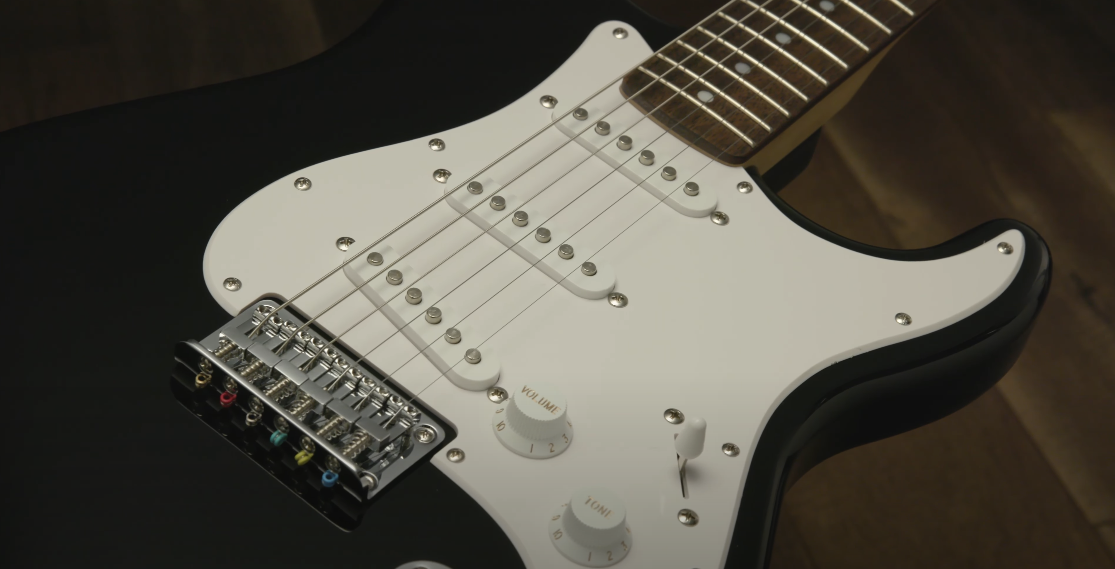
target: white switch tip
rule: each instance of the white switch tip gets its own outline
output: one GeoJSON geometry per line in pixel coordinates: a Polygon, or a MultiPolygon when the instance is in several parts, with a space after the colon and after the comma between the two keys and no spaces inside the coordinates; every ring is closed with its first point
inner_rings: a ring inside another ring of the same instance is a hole
{"type": "Polygon", "coordinates": [[[707,422],[702,418],[694,417],[686,420],[681,431],[675,439],[675,446],[677,454],[682,458],[689,460],[695,459],[702,453],[705,441],[707,422]]]}

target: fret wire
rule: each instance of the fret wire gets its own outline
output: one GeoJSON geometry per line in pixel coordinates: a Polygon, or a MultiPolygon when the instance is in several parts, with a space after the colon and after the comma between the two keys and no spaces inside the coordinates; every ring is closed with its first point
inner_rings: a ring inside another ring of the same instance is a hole
{"type": "Polygon", "coordinates": [[[855,11],[881,29],[889,35],[893,35],[893,32],[888,27],[850,0],[841,0],[844,4],[849,6],[855,11]]]}
{"type": "Polygon", "coordinates": [[[699,25],[695,29],[713,38],[720,43],[736,52],[739,55],[743,57],[781,83],[796,94],[807,103],[810,99],[790,83],[746,52],[703,27],[699,25]]]}
{"type": "Polygon", "coordinates": [[[866,52],[870,52],[869,47],[860,41],[852,34],[811,7],[807,5],[801,0],[791,0],[800,7],[803,8],[817,18],[827,24],[866,52]]]}
{"type": "Polygon", "coordinates": [[[720,68],[724,72],[733,77],[735,81],[739,82],[746,86],[752,92],[760,97],[787,117],[791,116],[789,111],[776,102],[762,91],[734,71],[726,67],[721,63],[710,57],[682,40],[679,39],[675,42],[720,68]]]}
{"type": "Polygon", "coordinates": [[[667,80],[652,72],[641,65],[637,68],[655,80],[665,85],[687,100],[698,106],[702,110],[728,128],[740,138],[753,147],[755,146],[754,142],[748,137],[714,111],[710,109],[702,102],[696,99],[683,90],[667,80]]]}
{"type": "Polygon", "coordinates": [[[898,0],[890,0],[890,2],[905,12],[911,17],[915,16],[915,13],[901,2],[898,0]]]}
{"type": "MultiPolygon", "coordinates": [[[[849,68],[845,62],[830,51],[822,46],[811,37],[786,21],[782,21],[781,25],[792,32],[815,48],[823,53],[829,58],[845,69],[849,68]]],[[[739,0],[754,8],[761,13],[772,18],[778,19],[773,13],[755,4],[750,0],[739,0]]],[[[798,7],[807,7],[802,3],[797,1],[798,7]]]]}
{"type": "Polygon", "coordinates": [[[736,101],[734,97],[726,93],[689,69],[679,63],[674,61],[661,53],[655,53],[657,57],[663,60],[689,75],[712,90],[717,94],[728,100],[732,104],[742,111],[750,118],[769,132],[772,130],[768,124],[760,119],[749,110],[736,101]]]}
{"type": "Polygon", "coordinates": [[[765,43],[770,47],[780,53],[785,57],[812,75],[826,87],[829,83],[812,69],[787,52],[779,46],[764,36],[753,30],[741,22],[721,12],[717,12],[717,15],[751,34],[757,39],[765,43]]]}

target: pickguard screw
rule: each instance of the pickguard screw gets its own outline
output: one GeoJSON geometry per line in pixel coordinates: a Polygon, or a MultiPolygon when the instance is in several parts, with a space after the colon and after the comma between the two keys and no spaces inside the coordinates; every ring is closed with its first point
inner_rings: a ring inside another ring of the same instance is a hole
{"type": "Polygon", "coordinates": [[[686,195],[693,196],[697,196],[699,193],[699,185],[694,182],[686,182],[683,190],[686,195]]]}
{"type": "Polygon", "coordinates": [[[628,37],[628,31],[624,28],[615,28],[612,32],[613,36],[618,39],[624,39],[628,37]]]}
{"type": "Polygon", "coordinates": [[[402,284],[403,280],[403,275],[400,271],[396,269],[392,269],[387,273],[386,277],[387,283],[394,285],[398,285],[402,284]]]}
{"type": "Polygon", "coordinates": [[[593,276],[597,274],[597,268],[595,264],[591,262],[584,262],[581,267],[581,272],[587,276],[593,276]]]}
{"type": "Polygon", "coordinates": [[[627,306],[628,302],[628,297],[622,293],[614,292],[609,295],[608,300],[612,306],[621,308],[627,306]]]}
{"type": "Polygon", "coordinates": [[[909,326],[912,322],[912,317],[908,314],[901,312],[895,315],[895,321],[899,324],[905,326],[909,326]]]}
{"type": "Polygon", "coordinates": [[[420,443],[427,444],[433,441],[436,437],[436,431],[428,425],[421,425],[414,430],[414,438],[420,443]]]}
{"type": "Polygon", "coordinates": [[[472,181],[467,185],[467,189],[470,193],[478,195],[483,192],[483,184],[477,181],[472,181]]]}
{"type": "Polygon", "coordinates": [[[294,182],[294,186],[297,190],[302,191],[308,190],[312,187],[312,183],[310,179],[305,177],[298,177],[294,182]]]}
{"type": "Polygon", "coordinates": [[[729,217],[725,212],[717,211],[711,214],[710,218],[713,223],[722,226],[726,226],[729,222],[729,217]]]}
{"type": "Polygon", "coordinates": [[[551,239],[551,233],[549,229],[542,227],[535,232],[535,236],[536,240],[543,243],[548,243],[551,239]]]}
{"type": "Polygon", "coordinates": [[[429,141],[428,145],[431,150],[436,151],[440,151],[445,148],[445,144],[443,140],[438,138],[434,138],[429,141]]]}
{"type": "Polygon", "coordinates": [[[655,156],[653,152],[649,150],[645,150],[640,153],[639,160],[641,164],[649,166],[654,164],[655,156]]]}
{"type": "Polygon", "coordinates": [[[454,448],[447,451],[447,457],[449,461],[455,463],[459,463],[463,461],[465,457],[464,451],[458,448],[454,448]]]}
{"type": "Polygon", "coordinates": [[[629,150],[632,148],[633,142],[629,136],[625,135],[621,135],[621,136],[617,138],[617,147],[622,150],[629,150]]]}
{"type": "Polygon", "coordinates": [[[529,219],[529,215],[524,211],[521,210],[514,213],[512,219],[513,224],[520,227],[524,227],[528,225],[529,219]]]}
{"type": "Polygon", "coordinates": [[[573,111],[572,116],[577,120],[586,120],[588,116],[587,110],[579,107],[573,111]]]}
{"type": "Polygon", "coordinates": [[[664,411],[663,416],[665,420],[669,423],[674,424],[681,424],[684,420],[684,414],[680,410],[673,408],[669,408],[664,411]]]}
{"type": "Polygon", "coordinates": [[[738,445],[731,443],[726,443],[722,446],[722,450],[724,454],[730,457],[737,457],[740,453],[740,449],[738,445]]]}
{"type": "Polygon", "coordinates": [[[336,240],[336,246],[339,250],[343,251],[347,251],[351,245],[355,243],[354,239],[350,237],[342,237],[336,240]]]}
{"type": "Polygon", "coordinates": [[[240,280],[234,277],[228,277],[223,282],[223,287],[230,291],[237,291],[241,289],[242,284],[240,280]]]}
{"type": "Polygon", "coordinates": [[[601,135],[606,135],[610,133],[610,124],[605,121],[600,121],[596,123],[595,128],[595,132],[601,135]]]}
{"type": "Polygon", "coordinates": [[[1002,242],[997,245],[997,250],[1001,253],[1007,255],[1012,254],[1014,249],[1012,245],[1006,242],[1002,242]]]}
{"type": "Polygon", "coordinates": [[[494,403],[501,403],[508,398],[508,392],[504,388],[500,387],[492,387],[487,391],[487,395],[490,401],[494,403]]]}
{"type": "Polygon", "coordinates": [[[436,169],[433,173],[434,180],[440,183],[446,183],[450,176],[451,176],[451,172],[446,169],[436,169]]]}
{"type": "Polygon", "coordinates": [[[481,353],[477,348],[471,348],[466,351],[465,356],[465,361],[471,364],[476,364],[480,363],[482,358],[481,353]]]}
{"type": "Polygon", "coordinates": [[[428,323],[433,324],[439,324],[442,320],[442,312],[439,308],[435,307],[431,307],[426,311],[425,315],[425,319],[428,323]]]}
{"type": "Polygon", "coordinates": [[[677,173],[675,168],[668,166],[662,169],[661,173],[661,177],[668,181],[672,181],[677,179],[677,173]]]}
{"type": "Polygon", "coordinates": [[[753,190],[753,186],[750,182],[744,181],[737,184],[737,190],[743,193],[749,193],[753,190]]]}
{"type": "Polygon", "coordinates": [[[415,305],[422,303],[422,291],[417,288],[409,288],[406,293],[406,302],[415,305]]]}
{"type": "Polygon", "coordinates": [[[369,264],[374,266],[378,266],[382,264],[384,260],[383,255],[377,252],[373,252],[368,255],[366,260],[369,264]]]}
{"type": "Polygon", "coordinates": [[[550,95],[545,95],[540,98],[540,103],[545,109],[554,108],[558,102],[556,98],[550,95]]]}
{"type": "Polygon", "coordinates": [[[456,344],[460,342],[462,337],[461,333],[458,329],[454,328],[449,328],[445,334],[445,338],[448,343],[452,344],[456,344]]]}
{"type": "Polygon", "coordinates": [[[691,527],[696,526],[699,522],[699,518],[695,511],[688,509],[683,509],[678,512],[678,521],[687,527],[691,527]]]}
{"type": "Polygon", "coordinates": [[[564,244],[559,247],[558,252],[559,257],[566,260],[574,258],[574,250],[572,246],[567,244],[564,244]]]}
{"type": "Polygon", "coordinates": [[[506,205],[506,200],[501,196],[493,196],[490,201],[490,207],[495,210],[500,211],[505,209],[506,205]]]}

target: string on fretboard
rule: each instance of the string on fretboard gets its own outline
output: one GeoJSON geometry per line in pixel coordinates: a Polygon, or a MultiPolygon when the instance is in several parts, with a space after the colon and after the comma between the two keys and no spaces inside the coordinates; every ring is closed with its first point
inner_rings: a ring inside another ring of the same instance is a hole
{"type": "Polygon", "coordinates": [[[665,47],[624,78],[621,91],[637,107],[681,139],[717,160],[730,164],[743,164],[753,153],[821,99],[916,20],[933,1],[905,0],[735,0],[665,47]]]}

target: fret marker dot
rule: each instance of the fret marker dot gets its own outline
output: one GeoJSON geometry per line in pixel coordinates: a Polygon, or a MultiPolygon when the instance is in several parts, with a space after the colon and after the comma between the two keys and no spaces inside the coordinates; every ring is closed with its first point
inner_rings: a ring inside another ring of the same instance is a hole
{"type": "Polygon", "coordinates": [[[713,94],[710,91],[700,90],[697,95],[698,99],[704,103],[710,103],[714,98],[713,94]]]}
{"type": "Polygon", "coordinates": [[[791,37],[787,34],[782,32],[776,33],[775,39],[781,44],[785,45],[790,43],[791,37]]]}
{"type": "Polygon", "coordinates": [[[818,4],[822,10],[826,12],[830,12],[834,11],[835,7],[834,3],[828,0],[823,0],[818,4]]]}
{"type": "Polygon", "coordinates": [[[751,66],[746,63],[742,62],[737,62],[734,67],[737,72],[741,75],[746,75],[752,70],[751,66]]]}

